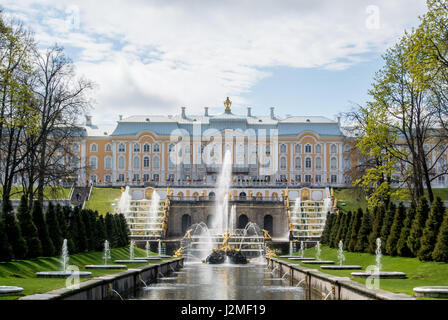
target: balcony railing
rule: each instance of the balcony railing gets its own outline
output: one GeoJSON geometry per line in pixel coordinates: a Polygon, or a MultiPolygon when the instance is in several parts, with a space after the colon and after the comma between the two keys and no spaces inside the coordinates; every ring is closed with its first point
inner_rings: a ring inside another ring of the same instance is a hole
{"type": "MultiPolygon", "coordinates": [[[[282,202],[282,199],[278,197],[247,197],[242,196],[240,197],[236,197],[229,200],[231,202],[245,201],[258,202],[282,202]]],[[[171,201],[187,202],[204,201],[215,201],[217,197],[203,196],[172,196],[174,197],[170,197],[171,201]]]]}

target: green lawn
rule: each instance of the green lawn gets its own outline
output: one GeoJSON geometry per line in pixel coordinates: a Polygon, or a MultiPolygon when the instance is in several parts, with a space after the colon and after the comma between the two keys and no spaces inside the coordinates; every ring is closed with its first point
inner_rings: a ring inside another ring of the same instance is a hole
{"type": "Polygon", "coordinates": [[[118,188],[101,188],[93,187],[89,201],[86,202],[84,208],[98,211],[99,213],[103,215],[107,213],[114,213],[119,200],[121,196],[121,190],[118,188]]]}
{"type": "MultiPolygon", "coordinates": [[[[54,187],[46,186],[48,187],[44,187],[44,198],[47,199],[68,199],[68,198],[70,194],[71,188],[58,187],[54,187]]],[[[20,199],[23,193],[23,191],[22,193],[23,188],[18,186],[13,186],[11,192],[11,199],[20,199]]],[[[0,187],[0,198],[3,192],[2,187],[0,187]]]]}
{"type": "MultiPolygon", "coordinates": [[[[61,269],[61,263],[59,257],[43,258],[27,260],[15,260],[11,262],[6,262],[0,263],[0,285],[18,286],[24,288],[21,296],[46,292],[56,289],[65,287],[66,279],[37,278],[35,273],[41,271],[57,271],[61,269]]],[[[103,252],[88,252],[90,253],[75,254],[70,256],[69,264],[78,266],[81,271],[88,271],[93,273],[91,277],[95,277],[122,272],[124,270],[105,270],[85,269],[84,266],[90,264],[103,264],[103,252]]],[[[111,259],[109,263],[113,263],[113,260],[124,259],[129,259],[129,247],[119,248],[111,249],[111,259]]],[[[135,248],[134,253],[136,257],[143,257],[147,254],[144,249],[135,248]]],[[[141,264],[132,264],[129,268],[137,268],[146,265],[146,262],[141,264]]],[[[20,296],[10,296],[12,297],[0,297],[0,299],[18,299],[20,296]]],[[[154,260],[149,263],[160,263],[162,260],[154,260]]],[[[81,278],[80,281],[85,281],[90,278],[81,278]]],[[[150,255],[157,255],[151,252],[150,255]]]]}
{"type": "MultiPolygon", "coordinates": [[[[410,295],[414,295],[413,288],[420,286],[448,286],[448,264],[435,262],[422,262],[415,258],[408,258],[383,256],[382,260],[382,271],[386,271],[393,272],[393,271],[406,272],[408,279],[380,279],[380,288],[395,293],[404,293],[410,295]]],[[[375,265],[375,255],[364,253],[343,252],[346,258],[344,265],[361,265],[364,271],[369,265],[375,265]]],[[[355,270],[325,270],[315,265],[309,265],[296,261],[289,260],[281,258],[289,263],[297,263],[307,268],[313,269],[317,269],[322,272],[336,276],[349,277],[353,280],[361,283],[365,283],[366,279],[354,278],[351,277],[351,272],[359,272],[355,270]]],[[[338,264],[337,253],[338,250],[323,246],[321,249],[321,260],[333,260],[338,264]]],[[[304,257],[315,257],[315,248],[305,250],[304,257]]]]}
{"type": "MultiPolygon", "coordinates": [[[[364,210],[366,209],[368,204],[364,194],[360,189],[354,188],[347,189],[334,189],[334,195],[338,202],[337,206],[342,212],[355,211],[360,207],[364,210]]],[[[434,196],[439,197],[443,200],[448,201],[448,188],[443,188],[441,189],[433,189],[434,196]]],[[[411,194],[404,194],[401,199],[397,198],[393,198],[394,201],[407,200],[411,199],[411,194]]],[[[425,189],[425,193],[427,196],[427,192],[425,189]]]]}

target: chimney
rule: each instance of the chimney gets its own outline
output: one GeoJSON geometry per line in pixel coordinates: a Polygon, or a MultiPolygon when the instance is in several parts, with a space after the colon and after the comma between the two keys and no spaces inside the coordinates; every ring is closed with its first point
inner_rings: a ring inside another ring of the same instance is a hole
{"type": "Polygon", "coordinates": [[[86,120],[86,126],[92,126],[92,116],[88,115],[85,116],[86,120]]]}
{"type": "Polygon", "coordinates": [[[123,115],[119,115],[119,120],[121,121],[123,119],[123,115]]]}
{"type": "Polygon", "coordinates": [[[185,111],[186,107],[181,107],[181,111],[182,109],[181,114],[181,116],[184,120],[186,118],[186,114],[185,111]]]}
{"type": "Polygon", "coordinates": [[[247,117],[252,117],[251,111],[251,107],[248,107],[247,110],[247,117]]]}
{"type": "Polygon", "coordinates": [[[275,107],[271,107],[270,110],[270,115],[271,119],[275,119],[274,108],[275,107]]]}
{"type": "Polygon", "coordinates": [[[207,107],[203,108],[205,109],[205,112],[204,114],[207,118],[209,116],[208,111],[209,108],[207,107]]]}

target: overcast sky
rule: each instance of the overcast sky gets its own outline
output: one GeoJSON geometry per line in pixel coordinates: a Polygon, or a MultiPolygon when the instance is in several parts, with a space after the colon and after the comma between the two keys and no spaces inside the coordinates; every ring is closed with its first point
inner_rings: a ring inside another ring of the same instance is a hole
{"type": "Polygon", "coordinates": [[[8,14],[21,20],[34,31],[40,46],[44,48],[56,43],[63,46],[76,64],[78,74],[86,76],[97,83],[94,108],[90,111],[96,123],[115,123],[120,113],[124,116],[146,114],[178,114],[182,106],[187,107],[187,113],[202,114],[204,106],[210,107],[212,113],[222,112],[224,99],[229,96],[233,102],[232,110],[236,113],[245,113],[246,107],[251,106],[256,115],[269,114],[269,107],[275,107],[278,115],[323,115],[332,118],[338,113],[350,109],[351,103],[364,103],[374,72],[382,66],[381,55],[408,29],[418,25],[418,17],[426,11],[426,0],[252,0],[145,0],[121,1],[1,0],[0,7],[8,14]]]}

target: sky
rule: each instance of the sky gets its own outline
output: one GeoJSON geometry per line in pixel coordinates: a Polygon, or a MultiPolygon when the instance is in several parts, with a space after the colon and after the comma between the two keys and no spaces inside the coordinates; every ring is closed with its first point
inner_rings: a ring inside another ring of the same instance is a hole
{"type": "Polygon", "coordinates": [[[232,112],[244,115],[249,105],[254,115],[268,115],[272,106],[278,116],[294,115],[325,116],[334,119],[337,114],[350,110],[354,105],[365,103],[374,73],[382,67],[382,54],[408,30],[418,25],[420,16],[426,12],[426,0],[157,0],[109,1],[97,0],[40,0],[0,0],[0,8],[8,15],[21,21],[33,31],[40,47],[44,49],[56,44],[64,47],[67,54],[74,62],[77,74],[93,81],[96,85],[92,95],[94,102],[89,112],[96,124],[114,124],[120,115],[178,114],[183,106],[188,114],[202,114],[205,107],[209,107],[211,113],[223,113],[223,102],[228,95],[232,102],[232,112]]]}

